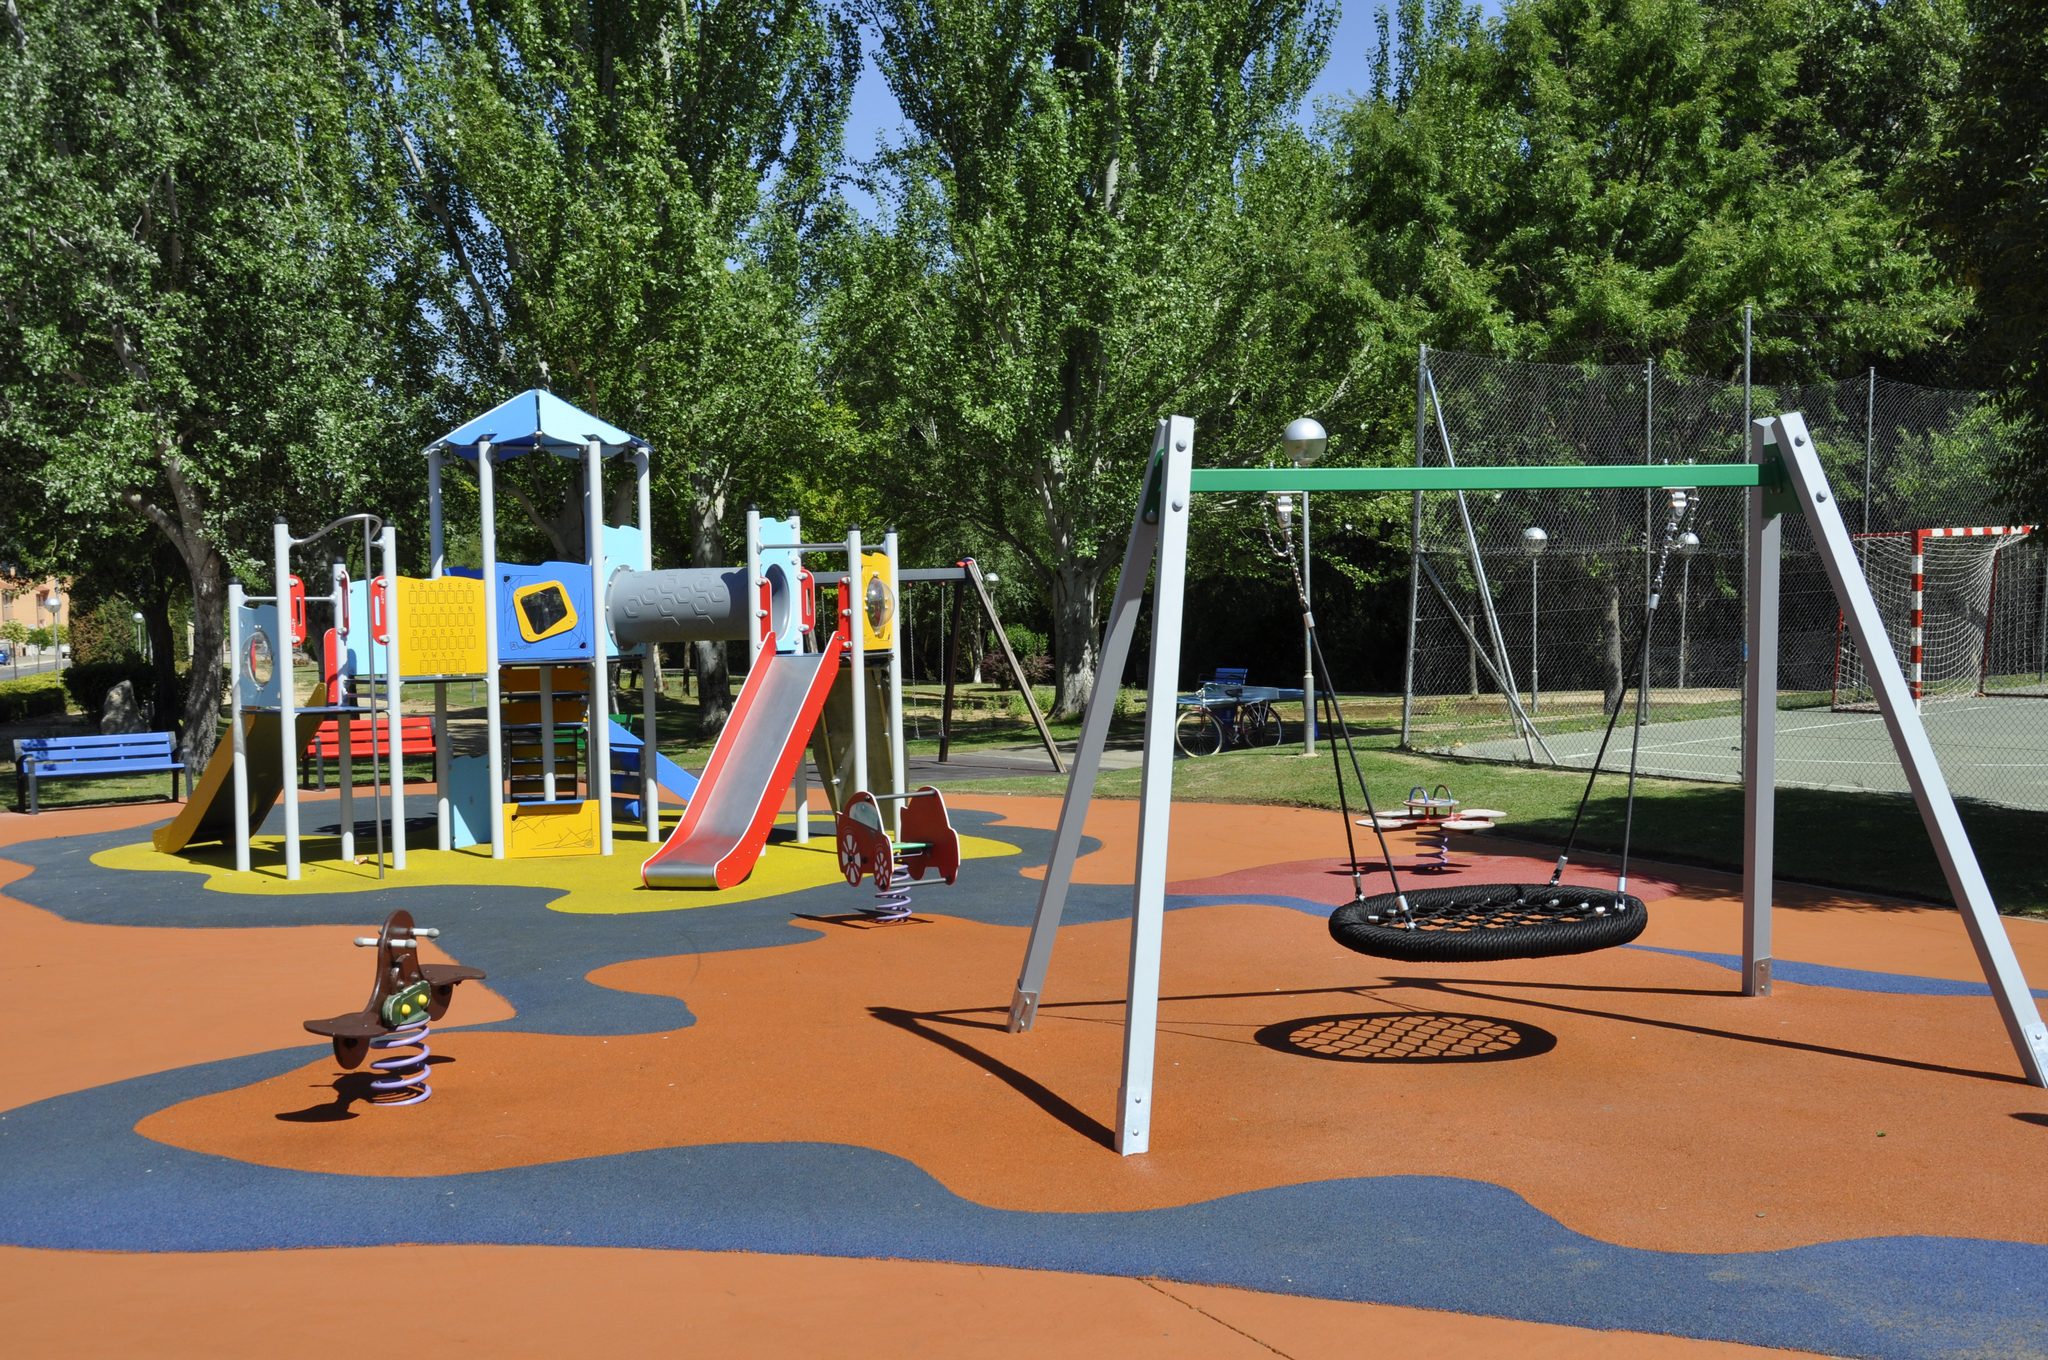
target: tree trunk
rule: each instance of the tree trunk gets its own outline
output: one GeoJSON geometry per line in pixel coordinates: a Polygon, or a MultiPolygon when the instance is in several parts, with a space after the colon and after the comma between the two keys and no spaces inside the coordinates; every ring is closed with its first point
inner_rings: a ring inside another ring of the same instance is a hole
{"type": "MultiPolygon", "coordinates": [[[[1099,559],[1081,560],[1066,558],[1055,568],[1052,578],[1052,639],[1056,677],[1053,718],[1072,718],[1081,715],[1094,685],[1099,658],[1095,603],[1103,572],[1099,559]]],[[[1121,675],[1103,678],[1110,685],[1121,683],[1121,675]]]]}
{"type": "MultiPolygon", "coordinates": [[[[180,752],[189,774],[195,779],[212,755],[218,739],[218,721],[224,676],[222,652],[225,644],[227,577],[225,562],[211,546],[200,542],[187,557],[193,604],[193,655],[187,678],[181,722],[180,752]]],[[[286,683],[290,683],[289,646],[279,645],[275,664],[286,668],[286,683]]]]}
{"type": "MultiPolygon", "coordinates": [[[[697,642],[696,649],[698,680],[699,728],[706,736],[720,731],[729,714],[731,705],[730,677],[724,642],[697,642]]],[[[719,530],[724,500],[705,477],[693,474],[691,480],[693,494],[690,512],[692,565],[701,568],[722,566],[723,547],[719,530]]]]}
{"type": "Polygon", "coordinates": [[[169,590],[161,587],[149,592],[141,603],[149,644],[153,684],[152,725],[169,721],[176,725],[173,715],[177,681],[174,640],[169,609],[169,590]]]}

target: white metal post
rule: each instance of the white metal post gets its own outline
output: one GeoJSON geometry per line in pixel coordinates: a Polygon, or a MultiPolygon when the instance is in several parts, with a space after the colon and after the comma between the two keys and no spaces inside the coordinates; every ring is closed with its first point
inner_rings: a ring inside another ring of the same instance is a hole
{"type": "MultiPolygon", "coordinates": [[[[354,723],[349,713],[338,713],[334,718],[337,736],[337,757],[338,811],[340,831],[339,855],[342,864],[353,864],[355,859],[355,823],[353,777],[353,749],[354,723]]],[[[335,620],[338,646],[346,657],[346,638],[340,626],[346,614],[347,571],[339,562],[330,567],[330,590],[328,599],[335,620]]],[[[322,693],[322,701],[331,704],[334,696],[330,693],[322,693]]],[[[374,747],[376,733],[371,725],[370,733],[374,747]]],[[[365,571],[371,571],[371,563],[364,562],[365,571]]]]}
{"type": "MultiPolygon", "coordinates": [[[[1313,659],[1313,636],[1306,625],[1305,619],[1303,688],[1304,702],[1304,754],[1313,756],[1316,751],[1316,698],[1313,659]]],[[[1305,488],[1301,493],[1302,523],[1301,563],[1303,600],[1306,606],[1311,599],[1310,494],[1305,488]]],[[[1338,701],[1334,692],[1331,697],[1334,706],[1338,701]]]]}
{"type": "Polygon", "coordinates": [[[1162,502],[1158,508],[1160,527],[1146,711],[1138,860],[1134,893],[1125,1036],[1116,1133],[1117,1151],[1126,1156],[1144,1153],[1149,1146],[1156,1044],[1174,753],[1194,426],[1190,418],[1177,416],[1170,419],[1162,502]]]}
{"type": "Polygon", "coordinates": [[[1119,687],[1127,666],[1159,535],[1158,507],[1162,496],[1169,422],[1161,420],[1157,427],[1098,656],[1097,671],[1084,716],[1023,961],[1011,1004],[1008,1027],[1013,1034],[1029,1030],[1034,1022],[1078,853],[1087,811],[1093,796],[1119,687]]]}
{"type": "Polygon", "coordinates": [[[2028,1083],[2048,1087],[2048,1029],[2032,996],[1937,761],[1867,581],[1858,567],[1852,542],[1802,416],[1788,412],[1772,421],[1771,435],[1807,518],[1845,619],[1869,673],[1883,718],[2028,1083]]]}
{"type": "Polygon", "coordinates": [[[750,669],[758,662],[763,644],[767,613],[760,600],[761,587],[764,580],[761,558],[761,517],[757,508],[750,506],[746,512],[744,549],[745,555],[746,598],[742,604],[748,621],[748,656],[750,669]]]}
{"type": "MultiPolygon", "coordinates": [[[[801,758],[797,762],[793,782],[796,825],[796,840],[798,844],[808,844],[811,836],[807,761],[801,758]]],[[[793,616],[800,620],[802,608],[801,594],[802,586],[801,552],[797,554],[798,578],[791,586],[800,595],[793,605],[793,616]]],[[[800,543],[804,541],[800,516],[791,515],[788,520],[792,542],[800,543]]],[[[800,649],[808,651],[808,644],[800,642],[800,649]]]]}
{"type": "Polygon", "coordinates": [[[273,559],[278,636],[273,642],[275,674],[279,682],[279,742],[285,822],[286,880],[296,881],[301,877],[300,824],[297,772],[295,685],[291,612],[290,567],[291,536],[284,520],[280,519],[273,524],[273,559]]]}
{"type": "MultiPolygon", "coordinates": [[[[602,618],[593,618],[591,625],[592,650],[590,691],[585,704],[589,757],[587,797],[596,799],[598,807],[600,854],[609,856],[614,849],[613,804],[611,795],[609,663],[601,634],[602,618]]],[[[606,595],[607,575],[603,535],[603,473],[604,447],[598,439],[590,438],[586,450],[586,548],[590,566],[592,612],[602,611],[606,595]]],[[[547,734],[551,755],[554,733],[547,734]]],[[[643,761],[651,754],[643,749],[643,761]]]]}
{"type": "MultiPolygon", "coordinates": [[[[1783,490],[1761,486],[1747,491],[1746,580],[1742,750],[1744,801],[1743,894],[1744,901],[1742,994],[1767,997],[1772,991],[1772,916],[1774,888],[1775,766],[1783,490]]],[[[1769,420],[1756,420],[1750,425],[1750,462],[1768,463],[1769,420]]]]}
{"type": "Polygon", "coordinates": [[[556,802],[557,794],[553,668],[545,663],[537,666],[537,677],[540,733],[537,745],[537,755],[540,762],[542,793],[543,801],[556,802]]]}
{"type": "Polygon", "coordinates": [[[859,528],[851,528],[847,536],[848,572],[842,598],[842,611],[846,616],[852,662],[852,718],[851,723],[854,775],[852,788],[842,789],[841,807],[846,796],[858,791],[869,790],[867,760],[866,703],[866,669],[863,627],[865,605],[862,563],[862,538],[859,528]]]}
{"type": "Polygon", "coordinates": [[[502,716],[502,678],[500,670],[497,548],[495,538],[495,492],[491,442],[487,439],[477,443],[477,463],[479,483],[481,564],[485,641],[485,693],[487,732],[487,808],[491,854],[494,859],[506,858],[504,838],[504,769],[502,716]]]}
{"type": "Polygon", "coordinates": [[[238,872],[246,873],[251,871],[248,777],[248,766],[243,709],[243,680],[247,663],[242,625],[246,606],[244,589],[239,582],[230,582],[228,594],[228,637],[230,661],[231,723],[229,732],[233,793],[235,867],[238,872]]]}
{"type": "MultiPolygon", "coordinates": [[[[386,640],[384,645],[387,752],[392,794],[389,807],[391,868],[398,870],[406,869],[405,810],[401,701],[401,647],[397,580],[398,564],[395,526],[385,525],[380,538],[381,576],[371,582],[370,591],[383,591],[386,640]]],[[[376,646],[373,628],[370,645],[376,646]]]]}
{"type": "Polygon", "coordinates": [[[889,704],[888,709],[891,780],[890,793],[900,795],[889,804],[892,833],[900,837],[903,800],[899,796],[906,792],[906,756],[903,737],[902,650],[902,594],[897,532],[891,527],[884,534],[884,550],[890,579],[889,588],[895,593],[888,659],[889,704]]]}
{"type": "MultiPolygon", "coordinates": [[[[658,643],[643,643],[642,672],[642,737],[641,760],[642,810],[647,842],[657,844],[660,838],[660,820],[657,776],[657,706],[660,673],[658,643]]],[[[640,531],[640,571],[652,571],[652,552],[650,451],[643,445],[634,447],[633,455],[637,489],[636,523],[640,531]]]]}
{"type": "Polygon", "coordinates": [[[429,574],[432,579],[445,575],[445,536],[443,518],[442,468],[443,451],[437,446],[428,450],[429,550],[430,559],[429,574]]]}

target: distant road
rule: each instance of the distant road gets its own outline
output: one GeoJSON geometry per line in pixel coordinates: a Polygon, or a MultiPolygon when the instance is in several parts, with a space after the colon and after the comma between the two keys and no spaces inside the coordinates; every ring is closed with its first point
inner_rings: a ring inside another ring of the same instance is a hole
{"type": "Polygon", "coordinates": [[[13,679],[18,677],[25,677],[42,672],[56,669],[59,664],[59,659],[53,651],[41,657],[23,655],[4,665],[0,665],[0,679],[13,679]]]}

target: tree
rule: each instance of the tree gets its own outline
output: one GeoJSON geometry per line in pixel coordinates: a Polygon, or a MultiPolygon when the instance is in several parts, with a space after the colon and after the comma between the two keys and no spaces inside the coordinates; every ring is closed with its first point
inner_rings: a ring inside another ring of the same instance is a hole
{"type": "MultiPolygon", "coordinates": [[[[1116,560],[1154,420],[1179,409],[1204,420],[1205,460],[1247,403],[1285,402],[1303,374],[1274,373],[1271,361],[1303,347],[1274,333],[1300,317],[1257,267],[1271,227],[1251,206],[1274,182],[1259,173],[1323,61],[1333,11],[1325,3],[1174,0],[1130,4],[867,0],[860,12],[880,35],[880,67],[909,122],[909,139],[871,170],[890,220],[842,239],[826,318],[834,392],[859,411],[886,455],[879,470],[893,503],[964,523],[1015,551],[1049,593],[1059,713],[1076,712],[1094,681],[1097,595],[1116,560]]],[[[1323,392],[1292,395],[1305,408],[1327,393],[1355,358],[1350,344],[1317,356],[1323,392]]],[[[1259,452],[1272,448],[1279,426],[1260,414],[1259,452]]]]}
{"type": "Polygon", "coordinates": [[[150,525],[176,553],[194,602],[195,655],[182,708],[182,757],[196,769],[216,743],[227,574],[268,538],[268,519],[285,508],[308,518],[347,498],[384,433],[362,315],[375,312],[368,234],[356,213],[359,164],[346,122],[347,61],[323,10],[306,0],[269,4],[198,0],[144,7],[99,0],[17,6],[9,0],[0,79],[0,457],[16,476],[31,473],[52,510],[56,545],[120,511],[150,525]]]}
{"type": "MultiPolygon", "coordinates": [[[[423,0],[367,9],[356,22],[377,50],[372,80],[382,147],[377,182],[402,211],[393,272],[407,298],[401,352],[412,381],[449,424],[539,382],[653,443],[659,523],[685,525],[682,549],[699,566],[729,562],[720,527],[729,498],[831,441],[834,419],[820,400],[801,310],[800,244],[827,191],[859,51],[851,27],[818,0],[640,0],[636,3],[524,0],[479,7],[423,0]]],[[[580,486],[570,465],[527,458],[500,481],[540,533],[539,550],[567,559],[583,553],[580,486]]],[[[700,645],[707,726],[725,715],[723,646],[700,645]]],[[[612,518],[624,517],[631,488],[620,482],[612,518]]]]}
{"type": "Polygon", "coordinates": [[[1971,0],[1972,29],[1957,97],[1948,111],[1941,154],[1923,184],[1946,257],[1973,290],[1981,323],[1978,347],[2000,385],[2000,403],[2013,425],[2002,472],[2005,489],[2023,514],[2036,519],[2048,513],[2048,29],[2037,6],[2017,0],[1971,0]]]}

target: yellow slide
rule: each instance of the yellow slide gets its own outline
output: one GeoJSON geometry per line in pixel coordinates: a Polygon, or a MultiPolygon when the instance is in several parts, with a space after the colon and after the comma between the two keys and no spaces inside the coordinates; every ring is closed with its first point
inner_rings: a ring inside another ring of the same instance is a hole
{"type": "MultiPolygon", "coordinates": [[[[233,834],[232,742],[220,741],[203,774],[193,782],[186,804],[172,821],[152,834],[156,850],[172,854],[194,844],[229,841],[233,834]]],[[[296,758],[286,769],[279,743],[279,713],[270,711],[243,714],[242,742],[247,765],[250,828],[256,829],[282,795],[284,778],[296,776],[296,758]]],[[[303,753],[322,722],[333,715],[327,712],[297,713],[295,753],[303,753]]]]}

